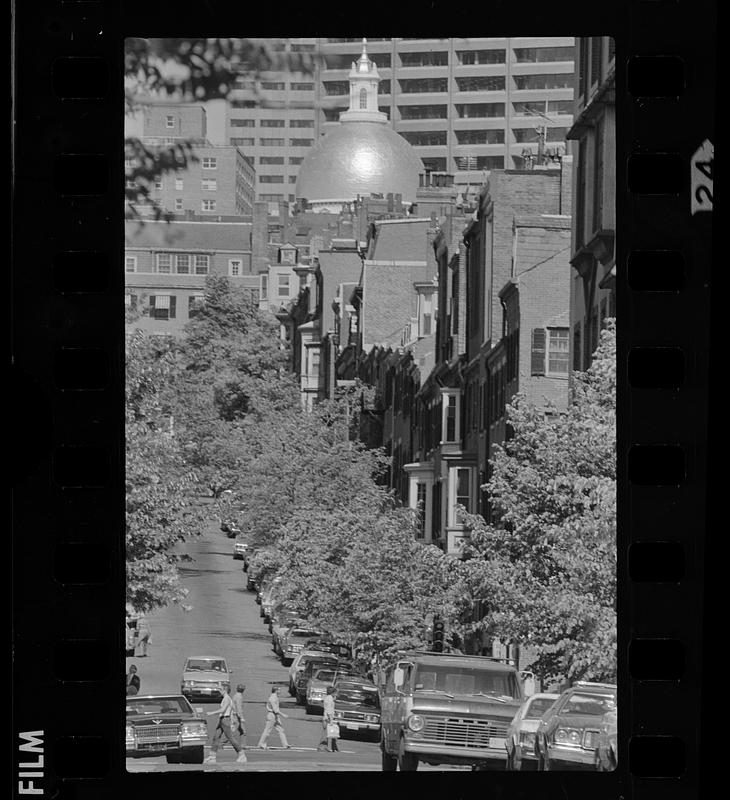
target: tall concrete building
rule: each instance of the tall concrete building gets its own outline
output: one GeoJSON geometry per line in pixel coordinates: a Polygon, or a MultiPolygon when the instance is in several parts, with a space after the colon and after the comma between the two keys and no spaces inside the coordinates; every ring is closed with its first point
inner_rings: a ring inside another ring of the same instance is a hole
{"type": "MultiPolygon", "coordinates": [[[[574,37],[519,37],[515,38],[379,38],[367,40],[367,52],[376,65],[380,76],[378,107],[393,128],[410,143],[429,171],[453,173],[459,191],[475,193],[490,169],[523,169],[542,147],[553,148],[563,145],[573,118],[574,37]]],[[[336,123],[350,104],[349,71],[362,54],[362,39],[311,38],[277,40],[274,47],[294,52],[308,51],[321,53],[322,61],[313,77],[265,72],[258,87],[268,102],[281,107],[260,107],[243,92],[248,77],[241,77],[241,91],[232,93],[227,130],[228,142],[239,146],[255,160],[257,200],[293,202],[299,166],[311,146],[336,123]]]]}

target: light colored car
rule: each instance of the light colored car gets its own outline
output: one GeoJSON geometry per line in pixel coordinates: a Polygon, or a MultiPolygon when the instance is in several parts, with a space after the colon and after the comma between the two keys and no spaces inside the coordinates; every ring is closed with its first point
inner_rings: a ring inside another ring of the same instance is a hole
{"type": "Polygon", "coordinates": [[[233,546],[233,558],[236,560],[243,560],[247,552],[248,548],[248,544],[240,538],[237,538],[233,546]]]}
{"type": "Polygon", "coordinates": [[[318,635],[318,632],[310,628],[293,625],[284,636],[281,643],[282,659],[282,663],[286,666],[292,663],[296,656],[300,653],[305,651],[305,643],[318,635]]]}
{"type": "Polygon", "coordinates": [[[230,691],[232,670],[228,668],[225,659],[219,656],[210,656],[204,655],[188,657],[184,665],[181,683],[181,693],[187,698],[201,698],[207,700],[221,700],[224,686],[230,691]]]}
{"type": "Polygon", "coordinates": [[[535,737],[537,728],[543,715],[553,704],[558,698],[560,694],[548,693],[536,693],[529,697],[519,709],[507,730],[505,746],[507,750],[507,770],[520,770],[526,768],[528,764],[536,770],[537,762],[535,751],[535,737]]]}
{"type": "Polygon", "coordinates": [[[126,756],[133,758],[166,756],[167,763],[203,763],[205,746],[208,738],[207,723],[201,707],[193,709],[185,697],[176,695],[138,695],[126,698],[126,756]]]}
{"type": "Polygon", "coordinates": [[[536,732],[535,750],[540,771],[573,769],[596,770],[596,752],[605,713],[615,709],[617,704],[617,688],[615,684],[586,682],[578,681],[565,690],[541,719],[536,732]]]}
{"type": "MultiPolygon", "coordinates": [[[[296,655],[289,668],[288,678],[289,680],[289,693],[294,697],[296,693],[296,682],[299,675],[305,669],[307,662],[314,660],[319,659],[330,654],[324,654],[320,651],[306,650],[296,655]]],[[[336,657],[331,657],[332,661],[336,662],[336,657]]]]}

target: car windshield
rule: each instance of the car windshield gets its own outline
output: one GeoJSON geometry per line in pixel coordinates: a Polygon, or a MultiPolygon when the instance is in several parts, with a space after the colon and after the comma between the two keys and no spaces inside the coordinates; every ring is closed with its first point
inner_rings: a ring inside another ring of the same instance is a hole
{"type": "Polygon", "coordinates": [[[333,681],[336,674],[335,670],[329,669],[319,669],[314,673],[313,679],[318,681],[329,682],[333,681]]]}
{"type": "Polygon", "coordinates": [[[608,711],[615,709],[615,697],[611,695],[587,694],[573,694],[568,699],[560,710],[559,714],[575,714],[595,716],[601,716],[608,711]]]}
{"type": "Polygon", "coordinates": [[[188,659],[185,667],[185,671],[210,671],[227,672],[225,661],[221,659],[202,659],[196,658],[194,659],[188,659]]]}
{"type": "Polygon", "coordinates": [[[178,714],[183,713],[189,714],[193,713],[192,707],[184,697],[178,696],[171,697],[158,697],[140,698],[126,697],[126,715],[157,715],[161,714],[174,713],[178,714]]]}
{"type": "Polygon", "coordinates": [[[472,668],[446,665],[418,665],[416,673],[414,687],[416,691],[439,691],[451,694],[484,694],[492,696],[499,696],[515,698],[519,697],[518,685],[514,674],[507,672],[500,672],[493,670],[481,670],[472,668]]]}
{"type": "Polygon", "coordinates": [[[364,687],[353,684],[338,684],[336,696],[336,700],[374,707],[379,707],[379,698],[375,687],[364,687]]]}
{"type": "Polygon", "coordinates": [[[317,634],[316,633],[306,629],[294,629],[290,632],[290,636],[297,638],[309,638],[317,634]]]}
{"type": "Polygon", "coordinates": [[[543,715],[555,702],[555,698],[535,698],[529,705],[524,715],[523,719],[540,719],[543,715]]]}

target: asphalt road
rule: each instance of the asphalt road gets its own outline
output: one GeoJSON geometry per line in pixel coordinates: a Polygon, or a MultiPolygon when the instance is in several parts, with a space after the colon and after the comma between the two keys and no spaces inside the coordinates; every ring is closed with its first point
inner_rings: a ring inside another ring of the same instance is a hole
{"type": "MultiPolygon", "coordinates": [[[[141,683],[140,693],[179,693],[183,665],[187,657],[193,655],[218,655],[224,657],[233,671],[232,682],[246,684],[245,699],[247,764],[234,764],[235,754],[229,745],[219,750],[217,765],[168,765],[164,758],[127,759],[127,771],[248,770],[282,771],[357,770],[381,770],[379,748],[376,742],[344,739],[339,742],[341,753],[329,753],[315,750],[322,733],[320,716],[309,715],[288,695],[288,669],[282,665],[271,648],[271,636],[259,613],[254,594],[246,590],[242,561],[232,558],[233,541],[220,531],[216,521],[200,537],[187,543],[187,550],[194,560],[183,566],[183,580],[190,593],[186,602],[193,607],[188,613],[179,607],[169,607],[148,615],[153,639],[146,657],[126,658],[126,664],[136,664],[141,683]],[[281,685],[280,699],[282,711],[289,716],[283,723],[292,750],[277,749],[280,743],[275,731],[269,739],[267,752],[256,749],[265,718],[265,702],[274,684],[281,685]]],[[[208,718],[209,742],[217,723],[217,715],[208,718]]],[[[195,702],[195,706],[211,712],[218,703],[195,702]]]]}

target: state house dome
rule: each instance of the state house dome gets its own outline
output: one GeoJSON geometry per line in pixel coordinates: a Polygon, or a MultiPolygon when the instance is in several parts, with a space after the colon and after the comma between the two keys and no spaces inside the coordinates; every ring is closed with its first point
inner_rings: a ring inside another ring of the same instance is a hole
{"type": "Polygon", "coordinates": [[[350,75],[350,108],[340,114],[340,125],[329,132],[312,148],[300,167],[296,188],[296,199],[305,199],[314,207],[353,201],[358,195],[366,196],[372,193],[401,193],[403,202],[415,202],[419,175],[424,169],[423,164],[409,143],[387,124],[387,116],[378,110],[378,84],[380,80],[376,65],[369,59],[363,39],[363,51],[358,61],[353,63],[350,75]]]}

